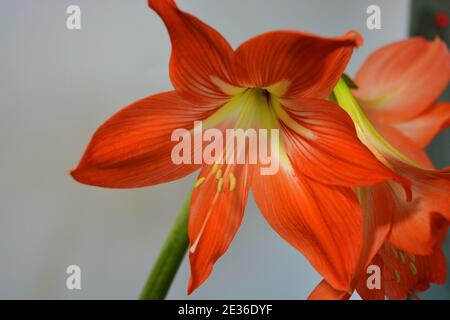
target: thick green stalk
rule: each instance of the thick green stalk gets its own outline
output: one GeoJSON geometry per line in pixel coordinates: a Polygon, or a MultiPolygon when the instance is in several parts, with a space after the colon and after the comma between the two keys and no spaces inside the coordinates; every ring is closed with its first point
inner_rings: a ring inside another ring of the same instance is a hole
{"type": "Polygon", "coordinates": [[[366,145],[373,153],[381,157],[380,150],[384,150],[384,152],[391,155],[405,163],[411,166],[420,168],[421,166],[417,164],[403,154],[385,139],[376,129],[367,117],[352,93],[344,78],[341,78],[338,82],[333,92],[339,106],[345,110],[353,120],[358,136],[362,143],[366,145]]]}
{"type": "Polygon", "coordinates": [[[187,229],[188,231],[189,210],[191,195],[189,195],[187,200],[182,208],[176,221],[172,229],[169,234],[167,239],[153,268],[145,286],[140,296],[140,300],[161,300],[165,299],[175,276],[188,249],[189,243],[187,229]]]}

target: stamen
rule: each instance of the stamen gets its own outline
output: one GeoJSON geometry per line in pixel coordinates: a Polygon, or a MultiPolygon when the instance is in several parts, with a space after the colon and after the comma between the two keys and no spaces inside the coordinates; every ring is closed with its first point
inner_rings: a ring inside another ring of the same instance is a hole
{"type": "Polygon", "coordinates": [[[399,257],[399,255],[396,249],[392,246],[390,246],[391,250],[392,253],[395,258],[398,259],[399,257]]]}
{"type": "Polygon", "coordinates": [[[411,262],[409,266],[410,266],[411,273],[414,275],[417,275],[418,271],[417,268],[414,263],[411,262]]]}
{"type": "Polygon", "coordinates": [[[194,186],[195,189],[197,189],[201,187],[204,183],[206,180],[206,178],[204,177],[200,177],[202,178],[198,179],[194,186]]]}
{"type": "Polygon", "coordinates": [[[218,193],[221,193],[222,192],[224,183],[223,178],[219,178],[218,181],[218,193]]]}
{"type": "Polygon", "coordinates": [[[412,262],[415,262],[415,258],[416,258],[414,254],[410,253],[407,253],[407,254],[409,258],[412,262]]]}
{"type": "Polygon", "coordinates": [[[401,280],[400,273],[396,270],[395,269],[394,274],[395,280],[397,284],[399,284],[401,280]]]}
{"type": "Polygon", "coordinates": [[[404,253],[403,251],[399,251],[399,255],[401,263],[404,264],[405,264],[406,260],[405,259],[404,253]]]}
{"type": "Polygon", "coordinates": [[[236,178],[233,173],[232,171],[229,176],[230,191],[233,192],[236,188],[236,178]]]}
{"type": "Polygon", "coordinates": [[[222,178],[222,171],[223,170],[219,169],[216,174],[216,179],[218,180],[222,178]]]}
{"type": "Polygon", "coordinates": [[[212,173],[214,175],[215,175],[219,169],[220,165],[217,163],[213,166],[212,173]]]}

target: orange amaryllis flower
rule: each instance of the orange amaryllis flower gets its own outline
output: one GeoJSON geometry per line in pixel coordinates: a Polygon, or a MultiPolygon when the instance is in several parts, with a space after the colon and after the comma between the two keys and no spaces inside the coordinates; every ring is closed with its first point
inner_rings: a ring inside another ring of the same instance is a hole
{"type": "MultiPolygon", "coordinates": [[[[431,283],[444,283],[446,270],[445,259],[440,248],[447,231],[450,218],[450,170],[435,171],[431,161],[423,150],[435,136],[450,125],[450,104],[435,102],[447,86],[450,79],[450,56],[446,45],[438,39],[431,43],[419,37],[392,44],[377,51],[369,57],[355,78],[358,88],[354,93],[360,105],[343,91],[343,83],[336,90],[341,102],[355,121],[360,137],[381,161],[398,173],[412,181],[413,200],[406,201],[403,191],[389,183],[382,183],[372,187],[359,189],[358,193],[364,213],[364,243],[360,262],[353,283],[362,297],[366,299],[403,299],[417,291],[425,291],[431,283]],[[367,285],[368,276],[366,269],[369,264],[377,265],[382,269],[381,289],[369,289],[367,285]]],[[[323,281],[314,292],[310,298],[348,298],[349,293],[336,290],[323,281]]]]}
{"type": "Polygon", "coordinates": [[[172,44],[170,76],[176,90],[155,95],[136,102],[119,112],[98,129],[78,166],[71,174],[75,179],[85,184],[113,188],[134,188],[150,186],[179,179],[199,169],[200,165],[177,165],[170,159],[175,143],[170,140],[173,131],[180,128],[193,130],[195,121],[203,121],[203,127],[224,129],[278,129],[280,133],[279,171],[273,175],[261,175],[262,164],[204,164],[193,192],[190,208],[189,228],[191,277],[188,292],[192,292],[206,280],[212,271],[214,264],[227,250],[241,223],[250,187],[258,205],[267,220],[279,234],[308,258],[316,269],[335,287],[344,290],[350,290],[350,279],[357,263],[361,240],[359,229],[361,222],[360,208],[353,190],[354,186],[366,186],[389,179],[397,179],[405,185],[409,182],[399,177],[381,164],[357,138],[353,123],[345,112],[327,99],[346,66],[354,49],[362,41],[357,33],[351,32],[342,37],[329,39],[294,31],[280,31],[263,34],[249,40],[234,50],[218,32],[191,15],[180,10],[173,0],[149,0],[150,7],[157,12],[167,27],[172,44]]]}

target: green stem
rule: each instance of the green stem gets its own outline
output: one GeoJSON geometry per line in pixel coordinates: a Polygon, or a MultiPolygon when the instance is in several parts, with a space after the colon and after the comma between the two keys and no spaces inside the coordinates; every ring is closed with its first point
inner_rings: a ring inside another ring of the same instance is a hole
{"type": "Polygon", "coordinates": [[[362,142],[364,144],[375,154],[381,155],[379,150],[383,150],[385,153],[390,154],[401,161],[411,166],[421,168],[420,166],[403,154],[385,139],[377,130],[368,118],[359,104],[353,95],[345,80],[341,77],[333,91],[339,105],[347,112],[354,122],[358,136],[362,142]]]}
{"type": "Polygon", "coordinates": [[[181,210],[177,219],[172,229],[169,234],[167,239],[153,268],[144,288],[140,296],[140,300],[161,300],[165,299],[175,276],[187,251],[189,245],[188,234],[188,229],[189,209],[191,196],[190,194],[181,210]]]}

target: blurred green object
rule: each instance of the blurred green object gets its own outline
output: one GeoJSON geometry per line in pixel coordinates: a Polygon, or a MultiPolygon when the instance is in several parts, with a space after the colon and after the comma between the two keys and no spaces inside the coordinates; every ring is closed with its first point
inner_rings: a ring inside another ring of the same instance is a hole
{"type": "MultiPolygon", "coordinates": [[[[416,36],[422,36],[431,40],[438,36],[450,45],[450,25],[448,25],[450,14],[450,0],[412,0],[411,23],[411,35],[416,36]]],[[[436,166],[440,168],[450,166],[450,129],[437,137],[427,150],[436,166]]],[[[450,280],[448,275],[447,282],[444,286],[432,286],[428,292],[419,295],[426,299],[443,299],[450,300],[450,280]]],[[[450,262],[450,237],[448,237],[444,246],[444,251],[448,262],[450,262]]],[[[441,98],[442,101],[450,101],[450,86],[441,98]]],[[[450,276],[450,269],[448,265],[448,273],[450,276]]]]}
{"type": "Polygon", "coordinates": [[[431,40],[438,36],[445,40],[448,43],[450,43],[450,26],[448,26],[450,14],[450,0],[413,0],[412,5],[411,34],[423,36],[431,40]]]}

